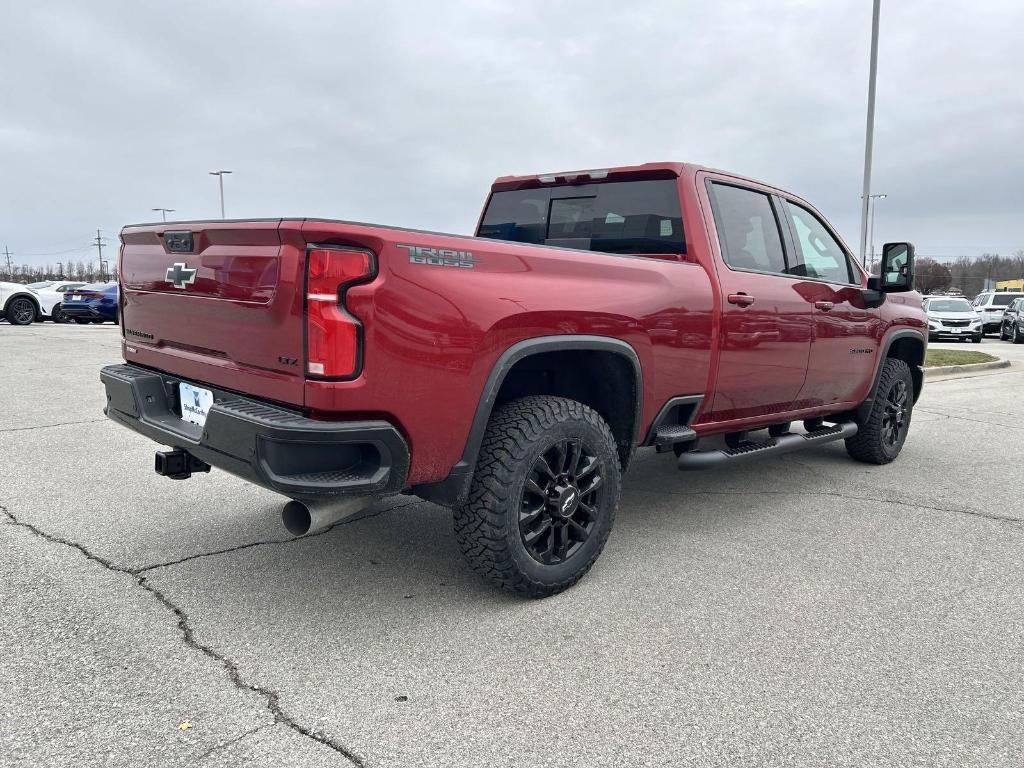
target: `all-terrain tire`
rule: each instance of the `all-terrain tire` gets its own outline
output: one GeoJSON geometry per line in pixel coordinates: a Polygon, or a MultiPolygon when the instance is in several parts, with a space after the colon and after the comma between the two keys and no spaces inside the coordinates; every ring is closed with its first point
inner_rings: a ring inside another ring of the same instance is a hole
{"type": "Polygon", "coordinates": [[[551,396],[530,396],[505,403],[493,412],[484,435],[467,501],[454,509],[454,529],[459,546],[472,569],[491,582],[514,593],[534,598],[551,596],[569,588],[587,573],[602,551],[612,527],[620,494],[621,472],[615,439],[605,421],[593,409],[575,400],[551,396]],[[586,451],[601,479],[600,491],[593,491],[590,507],[596,511],[588,536],[559,563],[544,563],[529,552],[521,526],[521,511],[528,506],[527,485],[543,456],[566,441],[579,441],[580,451],[586,451]]]}
{"type": "Polygon", "coordinates": [[[902,359],[886,358],[875,391],[870,413],[859,427],[858,434],[844,441],[848,454],[856,460],[880,465],[889,463],[897,457],[902,448],[909,430],[913,405],[913,382],[909,366],[902,359]],[[900,426],[896,439],[892,439],[892,419],[898,417],[896,412],[900,412],[900,426]]]}

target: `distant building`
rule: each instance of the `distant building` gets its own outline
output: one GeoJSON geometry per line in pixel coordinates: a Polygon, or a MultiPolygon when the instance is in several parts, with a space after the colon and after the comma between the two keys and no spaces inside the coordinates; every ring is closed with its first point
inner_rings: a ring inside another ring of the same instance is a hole
{"type": "Polygon", "coordinates": [[[1024,279],[1017,279],[1015,280],[1002,280],[996,282],[996,290],[1001,291],[1024,291],[1024,279]]]}

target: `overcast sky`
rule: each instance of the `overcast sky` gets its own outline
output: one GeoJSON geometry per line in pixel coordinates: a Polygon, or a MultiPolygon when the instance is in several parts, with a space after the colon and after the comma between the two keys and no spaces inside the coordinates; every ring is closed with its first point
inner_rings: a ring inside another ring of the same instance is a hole
{"type": "MultiPolygon", "coordinates": [[[[0,249],[8,244],[18,264],[85,258],[97,226],[115,243],[120,225],[153,220],[155,205],[176,208],[175,218],[212,218],[220,214],[216,181],[207,171],[225,168],[228,217],[323,216],[470,234],[489,185],[495,176],[678,159],[707,164],[762,179],[809,198],[857,248],[871,0],[665,2],[387,1],[140,2],[0,0],[0,249]]],[[[883,0],[873,190],[890,195],[877,207],[876,240],[912,239],[922,254],[1005,253],[1024,247],[1024,3],[1014,0],[958,1],[883,0]]]]}

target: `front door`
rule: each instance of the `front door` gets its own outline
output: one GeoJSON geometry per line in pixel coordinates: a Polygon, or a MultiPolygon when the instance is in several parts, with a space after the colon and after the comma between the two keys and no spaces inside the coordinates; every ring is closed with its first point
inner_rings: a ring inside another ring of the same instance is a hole
{"type": "Polygon", "coordinates": [[[713,406],[707,418],[713,421],[728,421],[765,415],[789,410],[803,385],[807,368],[814,320],[811,307],[796,289],[797,281],[785,275],[788,269],[782,236],[785,215],[769,192],[710,179],[707,184],[721,256],[717,266],[722,297],[722,315],[719,339],[719,365],[713,406]]]}
{"type": "Polygon", "coordinates": [[[785,210],[798,261],[797,274],[806,279],[798,281],[797,288],[814,312],[814,331],[806,379],[794,408],[808,408],[856,400],[863,392],[866,384],[873,376],[878,344],[876,334],[880,314],[879,310],[865,307],[861,290],[861,274],[838,239],[815,213],[794,201],[786,200],[780,203],[785,210]]]}

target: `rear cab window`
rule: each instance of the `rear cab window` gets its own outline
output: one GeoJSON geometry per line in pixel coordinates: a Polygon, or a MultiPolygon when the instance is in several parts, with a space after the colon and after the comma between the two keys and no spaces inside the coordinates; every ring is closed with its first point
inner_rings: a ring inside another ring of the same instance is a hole
{"type": "Polygon", "coordinates": [[[489,201],[477,233],[479,237],[618,254],[685,254],[686,248],[677,185],[674,179],[658,179],[554,186],[493,192],[489,201]]]}

